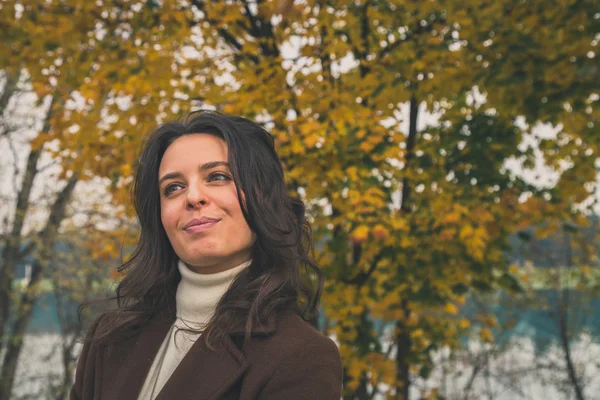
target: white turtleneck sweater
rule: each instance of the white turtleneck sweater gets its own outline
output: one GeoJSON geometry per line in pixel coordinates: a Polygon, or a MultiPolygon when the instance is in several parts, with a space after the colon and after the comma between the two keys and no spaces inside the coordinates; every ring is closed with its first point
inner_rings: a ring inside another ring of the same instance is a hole
{"type": "Polygon", "coordinates": [[[137,400],[154,400],[162,388],[185,355],[200,335],[200,332],[192,333],[180,331],[175,335],[177,328],[203,330],[214,313],[218,302],[230,286],[236,276],[249,265],[250,261],[228,270],[212,274],[200,274],[192,271],[180,260],[178,266],[182,278],[178,286],[176,294],[176,319],[167,334],[155,358],[137,400]]]}

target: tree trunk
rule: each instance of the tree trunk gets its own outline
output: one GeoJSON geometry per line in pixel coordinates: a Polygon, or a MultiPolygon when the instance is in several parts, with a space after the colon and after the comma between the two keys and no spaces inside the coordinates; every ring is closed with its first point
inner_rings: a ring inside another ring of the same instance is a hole
{"type": "MultiPolygon", "coordinates": [[[[56,301],[56,311],[62,339],[61,348],[61,359],[63,367],[63,373],[62,380],[55,392],[55,400],[61,400],[66,399],[73,381],[73,371],[78,357],[73,355],[73,350],[81,333],[81,329],[77,319],[73,319],[69,318],[68,301],[63,301],[63,296],[60,284],[60,279],[55,273],[53,281],[53,289],[56,301]]],[[[86,280],[87,284],[90,281],[86,280]]]]}
{"type": "MultiPolygon", "coordinates": [[[[417,124],[419,103],[413,94],[410,101],[409,132],[406,143],[406,152],[404,169],[408,172],[411,162],[414,157],[415,146],[417,137],[417,124]]],[[[411,184],[409,179],[406,176],[403,180],[402,189],[402,196],[401,211],[405,213],[409,212],[409,200],[411,193],[411,184]]]]}
{"type": "Polygon", "coordinates": [[[354,398],[358,400],[369,400],[370,398],[367,386],[369,382],[369,381],[365,371],[361,375],[360,382],[358,388],[355,390],[354,394],[354,398]]]}
{"type": "Polygon", "coordinates": [[[9,400],[11,396],[18,360],[27,326],[34,306],[38,297],[33,292],[39,281],[41,274],[42,266],[37,261],[33,266],[33,271],[30,284],[21,297],[21,301],[12,328],[12,333],[7,342],[6,351],[0,372],[0,400],[9,400]]]}
{"type": "MultiPolygon", "coordinates": [[[[0,350],[5,347],[5,338],[7,334],[6,327],[12,303],[12,286],[14,278],[15,269],[21,258],[20,255],[22,243],[22,238],[21,233],[26,215],[29,207],[29,199],[35,178],[38,172],[37,163],[40,157],[42,149],[32,149],[29,154],[21,187],[17,196],[17,201],[14,214],[12,228],[10,232],[5,239],[4,246],[0,255],[0,350]]],[[[50,129],[50,120],[52,116],[55,99],[53,99],[50,105],[44,121],[42,132],[48,132],[50,129]]]]}
{"type": "Polygon", "coordinates": [[[11,97],[17,92],[17,86],[20,79],[21,72],[12,72],[4,70],[5,74],[6,82],[3,89],[2,93],[0,95],[0,116],[3,117],[4,112],[9,102],[11,97]]]}
{"type": "MultiPolygon", "coordinates": [[[[559,288],[558,299],[558,308],[557,306],[559,328],[560,342],[563,349],[563,353],[567,369],[568,376],[575,392],[577,400],[585,400],[581,383],[574,365],[572,358],[570,344],[570,335],[568,323],[570,303],[569,298],[569,292],[570,288],[566,287],[565,289],[559,288]]],[[[569,233],[564,229],[564,239],[565,243],[567,260],[566,259],[567,269],[570,269],[572,264],[572,255],[569,233]]]]}
{"type": "MultiPolygon", "coordinates": [[[[408,360],[410,353],[412,344],[409,332],[403,321],[397,321],[395,326],[397,350],[396,359],[396,375],[397,379],[396,394],[400,400],[409,400],[410,384],[410,364],[408,360]]],[[[410,101],[409,132],[406,143],[405,170],[409,170],[411,162],[414,157],[415,146],[417,135],[417,123],[419,102],[413,94],[410,101]]],[[[410,212],[409,204],[409,200],[411,193],[411,187],[409,178],[405,176],[403,180],[402,189],[402,200],[400,210],[403,214],[410,212]]],[[[399,308],[404,312],[405,320],[410,316],[410,311],[405,300],[403,300],[399,308]]]]}
{"type": "Polygon", "coordinates": [[[38,297],[37,288],[44,271],[54,249],[54,239],[59,227],[65,216],[66,208],[78,179],[78,174],[73,174],[52,205],[49,217],[45,227],[40,234],[40,250],[32,269],[32,276],[28,286],[22,295],[16,314],[15,321],[11,329],[12,333],[6,347],[6,352],[0,370],[0,400],[9,400],[12,392],[18,359],[22,348],[24,336],[34,307],[38,297]]]}
{"type": "MultiPolygon", "coordinates": [[[[397,321],[395,326],[396,332],[397,353],[396,356],[396,376],[397,380],[396,393],[397,398],[403,400],[409,400],[410,384],[410,365],[408,361],[412,344],[408,329],[402,321],[397,321]]],[[[411,311],[404,309],[406,317],[407,319],[411,311]]]]}
{"type": "Polygon", "coordinates": [[[24,221],[29,205],[29,198],[35,177],[38,173],[37,164],[42,150],[32,150],[28,156],[27,165],[17,200],[12,229],[6,238],[0,257],[0,347],[1,350],[5,344],[6,326],[12,301],[12,286],[15,270],[20,258],[19,254],[22,242],[21,233],[24,221]]]}
{"type": "Polygon", "coordinates": [[[560,340],[563,349],[563,353],[567,368],[568,376],[576,395],[577,400],[585,400],[581,384],[573,363],[570,346],[568,331],[567,332],[566,310],[559,310],[560,340]]]}

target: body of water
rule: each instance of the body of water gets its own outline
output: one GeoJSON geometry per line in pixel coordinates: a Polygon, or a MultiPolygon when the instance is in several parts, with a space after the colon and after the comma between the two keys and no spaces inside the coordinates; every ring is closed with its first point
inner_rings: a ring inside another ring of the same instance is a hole
{"type": "MultiPolygon", "coordinates": [[[[495,345],[486,345],[472,338],[463,338],[463,350],[459,353],[451,353],[447,348],[435,353],[435,366],[428,380],[415,377],[413,385],[413,398],[417,399],[419,394],[437,387],[447,400],[463,399],[467,387],[472,399],[516,400],[521,399],[544,400],[565,400],[575,398],[570,389],[563,350],[560,345],[559,327],[556,313],[557,295],[556,291],[539,291],[539,300],[533,303],[517,304],[507,295],[498,293],[490,297],[488,307],[498,320],[498,327],[494,331],[497,339],[495,345]]],[[[59,326],[56,314],[56,301],[52,295],[47,295],[38,302],[34,310],[19,363],[15,389],[16,398],[44,399],[44,390],[54,380],[60,379],[62,372],[59,326]]],[[[600,399],[600,299],[583,298],[576,293],[571,293],[570,325],[572,336],[572,356],[577,372],[583,377],[582,384],[589,399],[600,399]]],[[[461,311],[461,317],[473,318],[480,308],[473,302],[468,302],[461,311]]],[[[75,313],[78,306],[74,304],[69,307],[71,313],[75,313]]],[[[79,345],[73,350],[77,353],[81,350],[79,345]]],[[[384,394],[374,397],[383,400],[384,394]]]]}

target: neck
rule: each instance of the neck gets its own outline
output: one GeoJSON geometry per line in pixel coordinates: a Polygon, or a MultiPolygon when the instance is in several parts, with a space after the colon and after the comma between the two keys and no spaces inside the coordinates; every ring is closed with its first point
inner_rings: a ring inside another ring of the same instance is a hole
{"type": "Polygon", "coordinates": [[[202,273],[197,273],[190,269],[187,265],[180,261],[178,265],[182,278],[177,289],[176,301],[177,303],[177,317],[187,322],[198,324],[204,324],[209,321],[213,314],[219,301],[228,289],[237,275],[250,265],[250,259],[234,267],[223,271],[210,274],[202,273]]]}
{"type": "Polygon", "coordinates": [[[238,255],[234,256],[230,258],[225,261],[209,264],[197,264],[185,263],[186,266],[192,271],[198,274],[208,275],[221,273],[226,271],[237,267],[244,263],[248,263],[251,258],[251,256],[245,252],[238,255]]]}

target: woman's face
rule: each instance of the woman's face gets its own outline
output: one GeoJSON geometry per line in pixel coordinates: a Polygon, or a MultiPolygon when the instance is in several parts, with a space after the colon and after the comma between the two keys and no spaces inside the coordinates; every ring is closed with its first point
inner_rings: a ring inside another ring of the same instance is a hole
{"type": "Polygon", "coordinates": [[[228,164],[228,150],[225,142],[220,138],[207,134],[194,134],[177,138],[165,151],[159,167],[159,181],[161,216],[162,223],[173,249],[180,259],[194,271],[207,274],[219,272],[235,267],[250,259],[254,237],[243,215],[237,196],[237,191],[228,164]]]}

